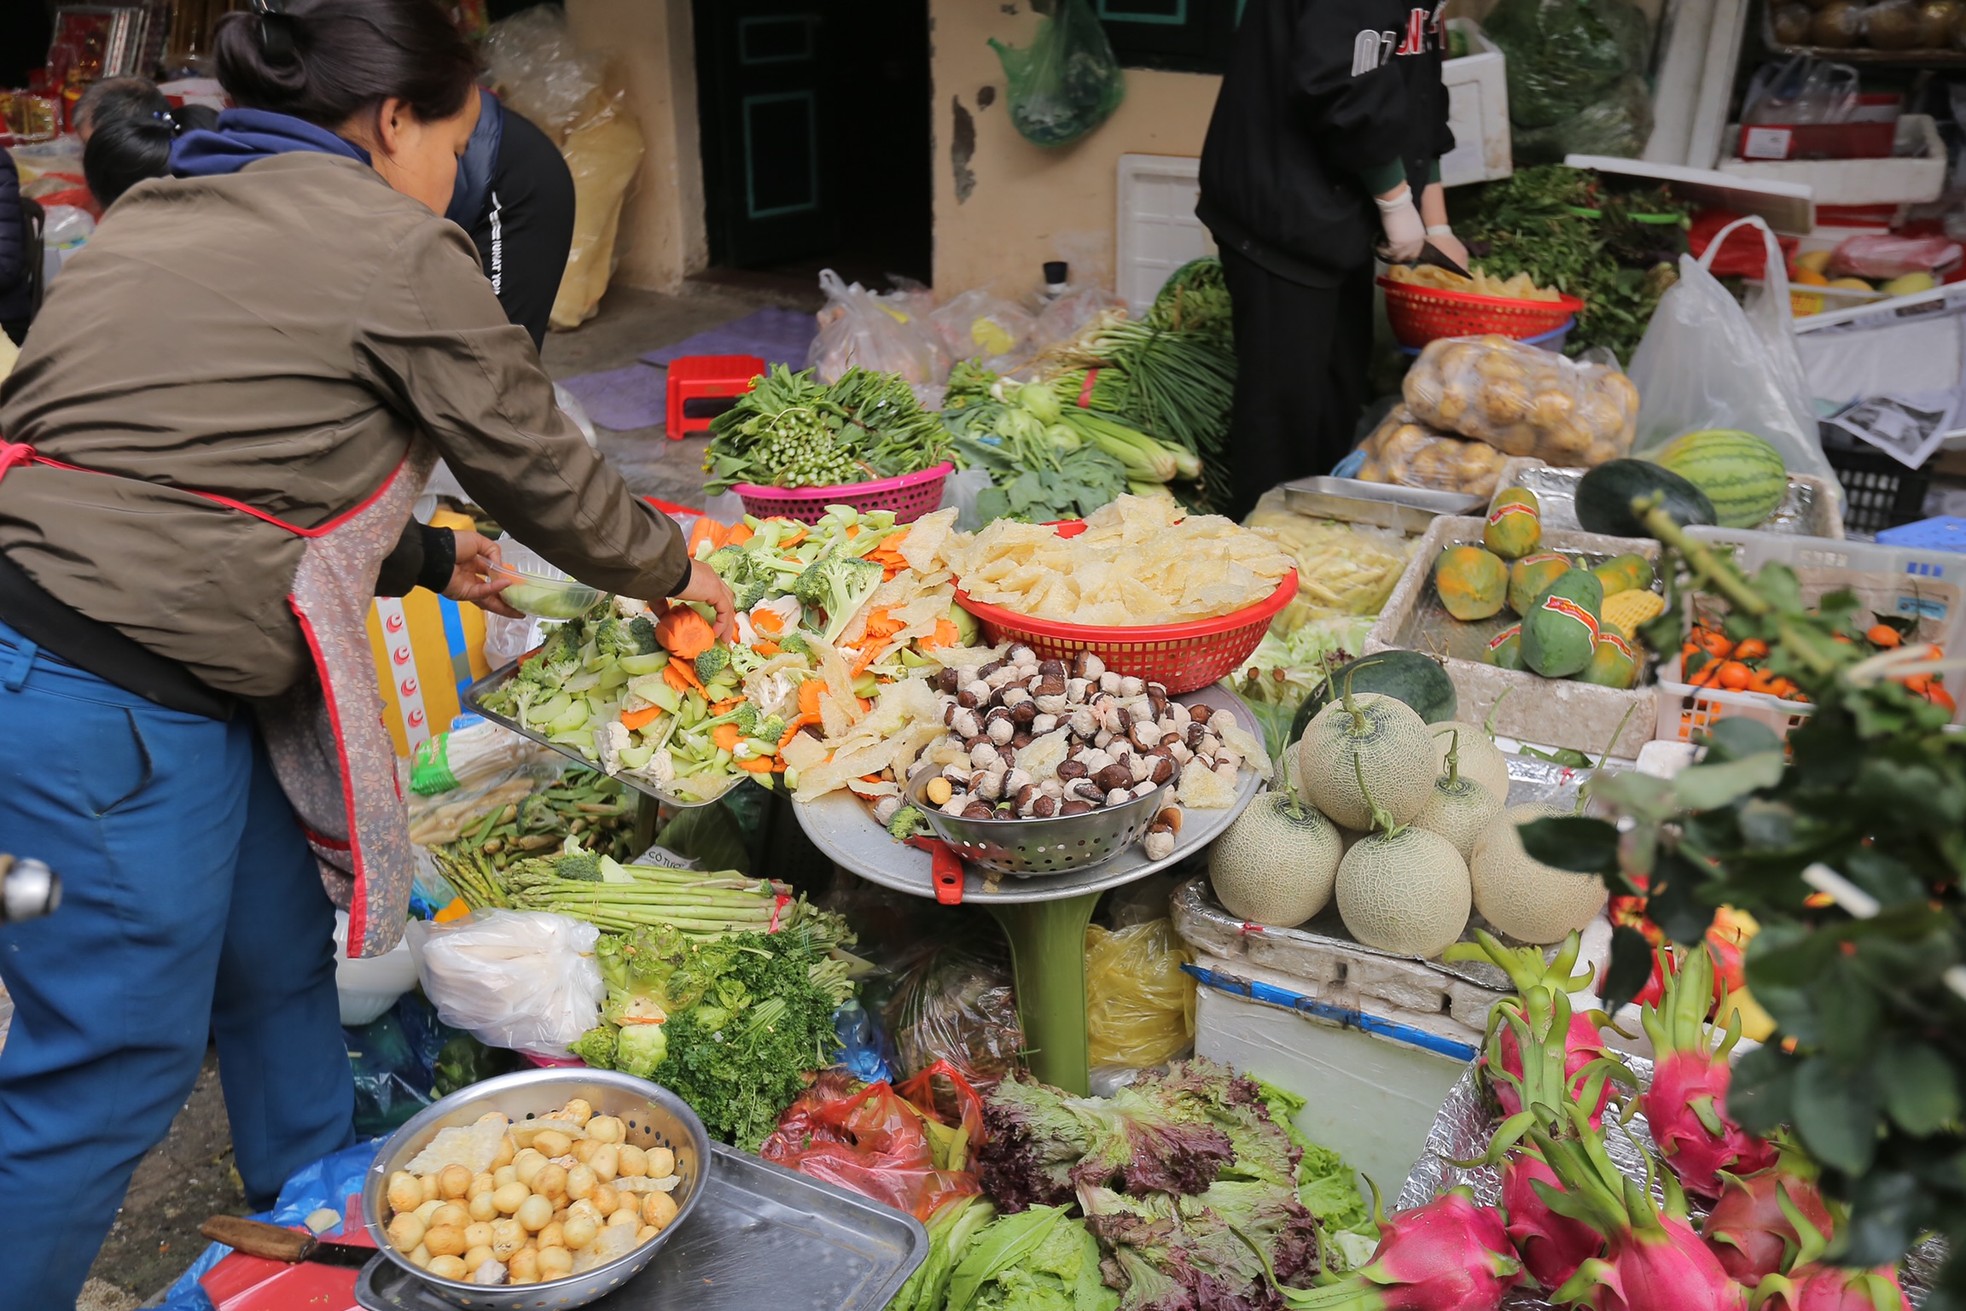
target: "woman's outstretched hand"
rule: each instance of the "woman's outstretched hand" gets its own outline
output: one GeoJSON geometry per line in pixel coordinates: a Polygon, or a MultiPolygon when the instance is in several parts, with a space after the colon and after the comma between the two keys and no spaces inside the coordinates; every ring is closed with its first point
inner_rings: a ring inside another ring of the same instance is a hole
{"type": "Polygon", "coordinates": [[[455,530],[456,561],[452,577],[443,594],[451,599],[470,602],[491,613],[511,618],[524,618],[521,614],[505,603],[500,596],[508,581],[491,576],[491,571],[503,561],[497,542],[471,530],[455,530]]]}

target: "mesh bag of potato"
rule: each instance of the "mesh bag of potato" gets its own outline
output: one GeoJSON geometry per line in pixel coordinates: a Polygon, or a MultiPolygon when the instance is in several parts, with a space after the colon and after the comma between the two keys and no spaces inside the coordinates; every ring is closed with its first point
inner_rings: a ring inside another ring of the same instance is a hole
{"type": "Polygon", "coordinates": [[[1487,497],[1492,496],[1507,458],[1500,449],[1483,442],[1440,433],[1421,423],[1409,407],[1397,404],[1361,445],[1366,457],[1358,476],[1365,481],[1394,484],[1438,491],[1487,497]]]}
{"type": "Polygon", "coordinates": [[[1419,424],[1481,442],[1508,456],[1531,457],[1560,467],[1590,467],[1627,454],[1635,437],[1639,398],[1631,379],[1608,365],[1581,363],[1509,338],[1487,336],[1436,340],[1427,346],[1404,379],[1405,404],[1419,424]]]}

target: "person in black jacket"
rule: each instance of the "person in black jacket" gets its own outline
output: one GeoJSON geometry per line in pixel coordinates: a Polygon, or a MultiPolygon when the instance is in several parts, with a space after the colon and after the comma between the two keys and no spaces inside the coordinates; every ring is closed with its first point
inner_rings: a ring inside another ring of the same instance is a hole
{"type": "Polygon", "coordinates": [[[569,167],[550,137],[521,115],[506,111],[496,96],[481,90],[482,105],[478,123],[462,158],[448,216],[470,234],[509,321],[527,328],[537,347],[543,347],[551,310],[568,261],[574,226],[574,185],[569,167]]]}
{"type": "Polygon", "coordinates": [[[17,166],[9,153],[0,148],[0,328],[17,345],[24,340],[32,310],[31,300],[32,278],[30,242],[22,199],[17,166]]]}
{"type": "Polygon", "coordinates": [[[1375,250],[1390,261],[1411,261],[1427,242],[1463,264],[1467,254],[1449,229],[1437,163],[1454,146],[1441,72],[1445,40],[1441,0],[1249,0],[1203,146],[1197,214],[1216,239],[1233,305],[1238,374],[1228,453],[1235,482],[1230,510],[1240,518],[1269,488],[1289,479],[1328,471],[1349,449],[1363,404],[1369,356],[1375,250]]]}

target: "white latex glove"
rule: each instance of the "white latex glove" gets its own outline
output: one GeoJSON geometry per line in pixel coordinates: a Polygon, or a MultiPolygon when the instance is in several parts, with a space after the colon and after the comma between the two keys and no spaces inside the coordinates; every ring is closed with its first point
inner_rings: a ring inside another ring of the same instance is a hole
{"type": "Polygon", "coordinates": [[[1385,240],[1379,251],[1388,263],[1410,263],[1421,255],[1426,239],[1426,229],[1417,209],[1409,186],[1403,183],[1394,191],[1375,198],[1380,214],[1385,240]]]}

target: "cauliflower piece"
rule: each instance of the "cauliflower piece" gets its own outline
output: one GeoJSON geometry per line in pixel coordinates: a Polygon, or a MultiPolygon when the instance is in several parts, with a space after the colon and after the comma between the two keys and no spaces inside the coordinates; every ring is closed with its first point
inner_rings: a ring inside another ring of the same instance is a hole
{"type": "Polygon", "coordinates": [[[594,734],[594,741],[598,762],[605,775],[612,776],[620,772],[622,752],[632,746],[632,737],[629,729],[618,720],[610,720],[596,727],[594,734]]]}

